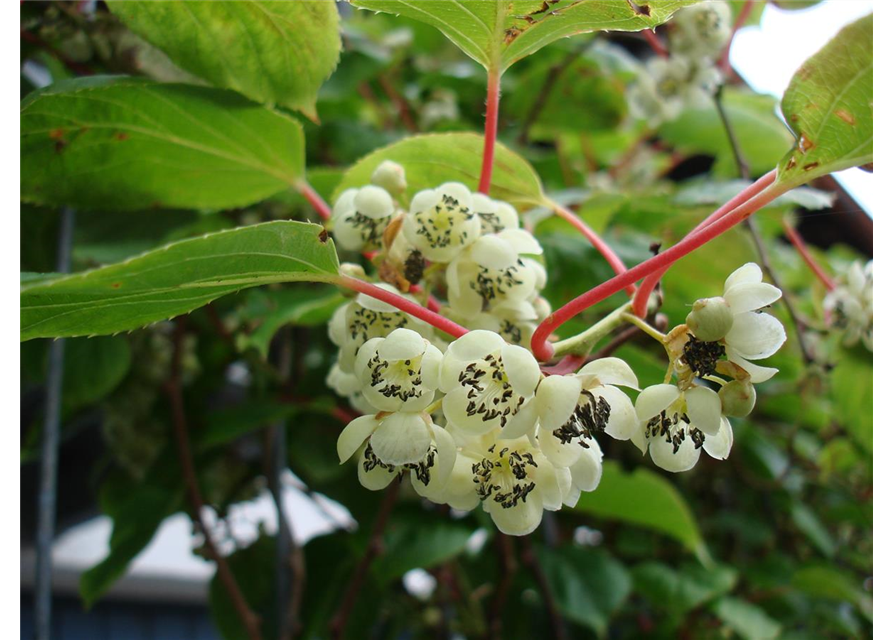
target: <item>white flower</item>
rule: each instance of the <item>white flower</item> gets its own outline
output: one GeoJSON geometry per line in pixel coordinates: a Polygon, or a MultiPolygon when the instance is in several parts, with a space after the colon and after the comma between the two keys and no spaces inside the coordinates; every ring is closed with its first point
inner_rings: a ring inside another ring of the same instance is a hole
{"type": "Polygon", "coordinates": [[[873,350],[873,262],[869,261],[864,267],[857,261],[851,264],[844,278],[835,288],[826,295],[823,305],[831,325],[844,330],[843,343],[847,346],[853,346],[860,338],[869,351],[873,350]]]}
{"type": "Polygon", "coordinates": [[[514,207],[502,201],[494,200],[481,193],[473,193],[472,198],[472,209],[481,220],[481,235],[497,233],[507,229],[519,229],[519,224],[518,214],[514,207]]]}
{"type": "Polygon", "coordinates": [[[390,160],[385,160],[374,170],[370,178],[371,183],[380,187],[388,191],[391,195],[396,196],[402,193],[407,189],[406,174],[403,166],[390,160]]]}
{"type": "Polygon", "coordinates": [[[469,509],[479,502],[501,532],[510,535],[525,535],[535,530],[541,521],[543,510],[559,510],[572,490],[571,472],[567,469],[556,467],[526,438],[503,440],[497,428],[484,435],[468,439],[459,445],[459,453],[450,478],[436,501],[446,502],[457,508],[469,509]]]}
{"type": "Polygon", "coordinates": [[[764,359],[776,353],[785,341],[786,336],[783,324],[773,316],[757,311],[781,298],[781,291],[773,285],[762,282],[762,272],[759,266],[754,263],[748,263],[738,269],[729,276],[725,283],[723,297],[730,305],[734,320],[731,328],[724,338],[725,349],[728,359],[750,373],[752,382],[757,383],[765,381],[772,377],[779,370],[752,364],[750,360],[764,359]]]}
{"type": "Polygon", "coordinates": [[[503,317],[498,311],[493,313],[485,312],[470,316],[465,316],[455,312],[450,306],[441,307],[440,313],[461,325],[471,330],[486,330],[499,334],[507,343],[518,345],[529,348],[531,337],[537,326],[539,317],[535,320],[517,320],[512,317],[503,317]]]}
{"type": "Polygon", "coordinates": [[[390,333],[386,338],[374,338],[365,343],[358,351],[355,366],[355,375],[361,384],[362,392],[369,403],[379,411],[421,411],[431,403],[438,385],[442,353],[416,332],[405,328],[399,328],[390,333]]]}
{"type": "Polygon", "coordinates": [[[426,259],[436,262],[447,262],[455,257],[462,249],[475,241],[481,233],[481,220],[473,213],[471,192],[461,183],[449,182],[433,190],[425,190],[416,194],[410,205],[410,210],[403,223],[402,232],[410,244],[421,252],[426,259]]]}
{"type": "Polygon", "coordinates": [[[639,425],[635,410],[629,397],[615,385],[637,388],[639,383],[632,369],[621,358],[601,358],[585,365],[577,374],[548,376],[539,385],[536,396],[536,405],[539,418],[538,442],[546,456],[556,465],[570,467],[577,462],[585,450],[596,444],[595,436],[603,432],[618,440],[629,440],[639,425]]]}
{"type": "Polygon", "coordinates": [[[391,195],[384,189],[378,186],[369,185],[358,189],[348,189],[337,200],[333,209],[332,228],[338,245],[348,250],[367,251],[381,248],[382,236],[395,211],[394,204],[391,195]]]}
{"type": "Polygon", "coordinates": [[[485,310],[518,319],[533,320],[537,313],[531,303],[544,283],[545,272],[536,261],[524,258],[523,255],[537,255],[543,253],[539,243],[527,231],[507,229],[499,233],[483,236],[457,256],[448,266],[446,276],[450,306],[461,315],[471,318],[485,310]]]}
{"type": "Polygon", "coordinates": [[[670,47],[673,54],[682,54],[698,58],[704,57],[714,59],[720,54],[726,45],[731,34],[732,24],[732,16],[730,7],[726,2],[716,0],[681,9],[675,15],[671,24],[670,47]]]}
{"type": "Polygon", "coordinates": [[[374,413],[376,410],[366,399],[363,394],[361,381],[353,374],[344,372],[339,365],[336,363],[332,365],[326,378],[326,384],[340,396],[348,400],[351,407],[361,413],[374,413]]]}
{"type": "MultiPolygon", "coordinates": [[[[340,347],[338,362],[343,371],[353,374],[357,353],[360,347],[372,338],[388,336],[393,330],[400,328],[411,328],[426,337],[430,335],[429,326],[404,313],[391,305],[361,293],[355,300],[337,309],[329,321],[328,334],[332,342],[340,347]]],[[[393,286],[378,282],[376,286],[393,293],[399,293],[393,286]]]]}
{"type": "Polygon", "coordinates": [[[455,443],[447,431],[435,424],[430,416],[423,412],[409,413],[399,412],[390,414],[364,415],[350,422],[340,434],[337,444],[337,451],[342,464],[362,448],[363,453],[358,465],[358,474],[361,485],[371,490],[378,490],[387,486],[396,475],[404,470],[409,471],[414,485],[440,487],[446,482],[454,464],[456,453],[455,443]]]}
{"type": "Polygon", "coordinates": [[[600,482],[603,470],[603,453],[597,442],[593,441],[588,448],[584,449],[575,463],[569,467],[571,478],[571,488],[564,500],[564,504],[570,507],[575,507],[582,492],[590,492],[595,490],[600,482]]]}
{"type": "Polygon", "coordinates": [[[641,426],[633,432],[632,441],[644,453],[649,451],[654,464],[668,471],[677,472],[689,470],[698,462],[702,446],[712,457],[723,459],[728,456],[732,441],[731,425],[722,414],[721,401],[717,393],[705,387],[695,386],[683,391],[675,385],[659,384],[647,388],[640,393],[635,404],[636,413],[641,426]]]}
{"type": "Polygon", "coordinates": [[[446,395],[442,407],[448,423],[470,434],[483,434],[497,427],[512,427],[525,434],[537,417],[532,402],[540,376],[538,363],[529,351],[519,346],[507,344],[501,336],[488,330],[471,331],[450,344],[446,350],[441,365],[440,388],[446,395]]]}
{"type": "Polygon", "coordinates": [[[657,57],[649,60],[635,82],[630,88],[627,95],[631,112],[634,117],[647,120],[651,126],[657,126],[663,122],[675,120],[686,107],[702,108],[708,105],[712,94],[721,78],[719,74],[709,61],[691,59],[679,56],[673,56],[669,58],[657,57]]]}

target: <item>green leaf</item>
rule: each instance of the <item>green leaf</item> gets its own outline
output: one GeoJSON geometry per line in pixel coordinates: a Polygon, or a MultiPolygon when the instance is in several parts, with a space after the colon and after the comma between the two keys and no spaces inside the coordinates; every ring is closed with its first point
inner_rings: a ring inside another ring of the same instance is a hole
{"type": "Polygon", "coordinates": [[[834,399],[834,414],[840,424],[867,453],[871,454],[873,450],[873,416],[870,409],[873,405],[873,364],[871,358],[859,357],[860,350],[852,349],[850,350],[841,350],[841,358],[836,364],[831,375],[832,395],[834,399]]]}
{"type": "Polygon", "coordinates": [[[680,571],[658,562],[647,562],[637,566],[632,570],[637,593],[641,593],[656,605],[668,606],[672,615],[680,617],[690,610],[731,591],[737,581],[737,571],[728,566],[718,566],[708,569],[702,566],[692,564],[684,566],[680,571]]]}
{"type": "Polygon", "coordinates": [[[125,572],[130,563],[149,543],[163,520],[180,508],[183,499],[179,471],[172,451],[163,451],[145,478],[139,481],[128,478],[117,472],[105,481],[100,496],[102,512],[113,520],[113,529],[109,541],[108,555],[98,564],[83,573],[80,579],[80,592],[86,607],[91,607],[125,572]]]}
{"type": "Polygon", "coordinates": [[[778,637],[782,630],[782,626],[766,614],[764,610],[757,606],[737,598],[727,597],[717,602],[713,609],[717,616],[745,640],[770,640],[778,637]]]}
{"type": "Polygon", "coordinates": [[[300,110],[316,121],[316,96],[323,82],[337,66],[341,45],[337,7],[334,0],[318,0],[311,2],[291,2],[248,0],[240,2],[149,1],[118,0],[108,3],[111,10],[135,32],[166,53],[177,65],[216,86],[235,90],[256,101],[300,110]]]}
{"type": "MultiPolygon", "coordinates": [[[[255,297],[255,307],[251,312],[261,323],[247,335],[239,334],[236,339],[240,350],[255,348],[266,358],[271,341],[278,330],[285,325],[314,326],[326,323],[337,308],[346,302],[340,293],[317,289],[315,290],[301,288],[277,291],[251,292],[259,294],[255,297]]],[[[243,312],[243,317],[250,315],[243,312]]]]}
{"type": "MultiPolygon", "coordinates": [[[[427,188],[432,188],[449,181],[458,181],[476,191],[480,172],[484,138],[478,134],[464,133],[447,133],[414,136],[377,150],[363,158],[347,171],[335,193],[333,199],[346,189],[368,184],[372,173],[383,160],[391,160],[405,166],[408,187],[407,192],[412,194],[427,188]]],[[[527,161],[497,142],[490,196],[523,208],[542,204],[545,198],[539,177],[527,161]]]]}
{"type": "Polygon", "coordinates": [[[704,562],[708,561],[709,555],[697,524],[690,509],[684,499],[672,484],[652,471],[640,467],[630,474],[624,472],[616,462],[607,461],[604,465],[602,478],[597,491],[582,494],[575,509],[601,517],[625,522],[664,533],[676,539],[693,552],[704,562]]]}
{"type": "Polygon", "coordinates": [[[253,400],[247,403],[210,412],[207,416],[207,427],[201,431],[196,441],[197,450],[203,450],[217,445],[224,444],[270,424],[290,417],[301,411],[302,407],[295,403],[285,403],[272,400],[253,400]]]}
{"type": "Polygon", "coordinates": [[[332,239],[323,242],[319,225],[289,221],[279,221],[224,231],[174,243],[119,264],[21,287],[21,339],[109,334],[132,329],[188,312],[224,295],[249,287],[278,282],[307,281],[332,281],[338,276],[338,263],[332,239]]]}
{"type": "Polygon", "coordinates": [[[301,182],[304,174],[304,136],[299,121],[225,90],[178,84],[157,84],[144,79],[113,77],[90,77],[59,83],[28,95],[21,105],[21,196],[24,201],[55,206],[67,204],[87,209],[122,211],[159,208],[193,208],[222,209],[249,205],[301,182]]]}
{"type": "MultiPolygon", "coordinates": [[[[792,140],[791,134],[775,113],[777,102],[774,97],[756,94],[749,91],[732,88],[726,88],[723,93],[723,105],[737,137],[742,155],[753,173],[759,175],[774,168],[779,159],[790,147],[792,140]]],[[[688,109],[675,120],[662,125],[660,129],[660,137],[684,154],[705,153],[717,157],[717,164],[713,171],[725,177],[739,176],[728,136],[714,104],[702,108],[688,109]]]]}
{"type": "Polygon", "coordinates": [[[792,506],[791,513],[793,522],[816,547],[822,553],[829,558],[834,555],[836,546],[835,541],[822,522],[814,512],[804,502],[797,502],[792,506]]]}
{"type": "Polygon", "coordinates": [[[797,138],[796,146],[778,163],[779,182],[794,186],[832,172],[873,162],[873,16],[869,15],[843,28],[826,46],[804,63],[794,76],[782,99],[782,113],[797,138]]]}
{"type": "MultiPolygon", "coordinates": [[[[277,569],[276,538],[268,535],[262,535],[250,546],[237,550],[226,558],[235,579],[249,606],[261,619],[263,638],[273,638],[276,618],[276,594],[275,581],[277,569]]],[[[209,595],[209,606],[212,618],[218,631],[225,640],[248,640],[249,638],[238,612],[233,605],[232,601],[217,572],[210,582],[209,595]]]]}
{"type": "Polygon", "coordinates": [[[623,565],[603,551],[575,546],[566,546],[555,549],[542,547],[537,549],[537,556],[552,590],[559,610],[569,619],[586,626],[602,636],[605,632],[612,614],[619,609],[631,591],[632,581],[623,565]]]}
{"type": "Polygon", "coordinates": [[[812,596],[851,603],[871,622],[873,618],[873,608],[872,599],[859,584],[856,578],[842,569],[833,565],[813,565],[797,569],[791,580],[792,586],[812,596]]]}
{"type": "Polygon", "coordinates": [[[663,24],[679,8],[693,4],[698,0],[651,0],[634,3],[624,0],[563,0],[544,2],[540,0],[427,0],[423,2],[409,2],[405,0],[351,0],[352,4],[367,9],[405,16],[435,26],[467,55],[487,68],[503,72],[520,59],[561,38],[598,31],[638,31],[663,24]]]}
{"type": "Polygon", "coordinates": [[[91,339],[74,339],[66,342],[65,349],[63,384],[63,396],[66,409],[71,410],[91,404],[111,393],[125,377],[130,368],[131,360],[130,345],[125,337],[99,337],[91,339]]]}

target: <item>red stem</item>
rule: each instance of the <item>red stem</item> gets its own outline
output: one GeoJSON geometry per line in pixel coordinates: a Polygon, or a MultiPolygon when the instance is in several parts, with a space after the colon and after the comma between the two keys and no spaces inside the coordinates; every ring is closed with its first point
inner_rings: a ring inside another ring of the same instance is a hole
{"type": "Polygon", "coordinates": [[[387,303],[415,317],[456,338],[468,333],[468,330],[431,310],[401,296],[364,281],[347,276],[342,276],[337,280],[337,284],[387,303]]]}
{"type": "Polygon", "coordinates": [[[642,33],[645,39],[657,55],[665,58],[669,57],[669,52],[658,36],[654,32],[649,29],[644,29],[642,33]]]}
{"type": "Polygon", "coordinates": [[[832,291],[836,288],[836,284],[830,276],[824,271],[811,254],[802,237],[796,229],[786,221],[783,222],[786,235],[810,269],[822,283],[828,291],[832,291]]]}
{"type": "Polygon", "coordinates": [[[490,71],[488,78],[488,87],[486,111],[485,136],[482,165],[478,189],[479,193],[489,194],[491,182],[494,158],[495,144],[497,133],[499,103],[500,83],[500,72],[495,69],[490,71]]]}
{"type": "MultiPolygon", "coordinates": [[[[571,211],[554,202],[551,204],[555,214],[568,222],[584,235],[606,260],[614,271],[618,275],[628,270],[620,258],[602,238],[593,230],[578,216],[571,211]]],[[[632,297],[636,291],[635,286],[631,285],[626,288],[627,293],[632,297]]]]}
{"type": "Polygon", "coordinates": [[[718,65],[723,74],[730,74],[731,68],[729,59],[731,46],[737,31],[743,26],[752,10],[754,5],[754,0],[746,0],[733,25],[729,38],[718,61],[718,65]]]}
{"type": "MultiPolygon", "coordinates": [[[[717,220],[765,189],[775,180],[777,170],[772,170],[742,191],[714,212],[694,228],[685,238],[689,237],[717,220]]],[[[633,301],[632,312],[640,317],[646,317],[648,300],[663,275],[669,267],[656,271],[644,279],[643,283],[638,289],[633,301]]]]}
{"type": "Polygon", "coordinates": [[[568,355],[553,366],[541,366],[540,370],[547,375],[565,375],[574,372],[586,362],[587,357],[580,355],[568,355]]]}
{"type": "Polygon", "coordinates": [[[329,206],[325,201],[309,184],[310,183],[302,182],[298,188],[299,192],[305,197],[314,209],[323,220],[328,220],[331,216],[331,210],[329,206]]]}
{"type": "Polygon", "coordinates": [[[784,186],[773,186],[761,192],[736,208],[715,222],[688,236],[666,251],[599,285],[571,301],[550,315],[534,332],[531,342],[531,350],[538,360],[547,362],[552,356],[555,350],[547,341],[548,337],[563,324],[583,311],[619,291],[628,285],[662,268],[669,267],[676,261],[734,226],[785,192],[788,188],[784,186]]]}

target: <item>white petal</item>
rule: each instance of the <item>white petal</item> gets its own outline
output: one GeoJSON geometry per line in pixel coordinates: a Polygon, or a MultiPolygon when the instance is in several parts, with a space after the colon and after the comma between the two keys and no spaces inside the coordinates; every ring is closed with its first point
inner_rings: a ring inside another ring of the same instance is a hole
{"type": "Polygon", "coordinates": [[[603,454],[597,442],[589,441],[590,449],[584,451],[584,452],[578,460],[570,469],[574,486],[583,491],[592,491],[596,489],[601,479],[603,468],[602,464],[603,454]]]}
{"type": "Polygon", "coordinates": [[[464,184],[457,182],[448,182],[443,184],[437,189],[438,196],[438,201],[440,201],[442,195],[445,194],[451,196],[459,201],[460,205],[471,208],[472,202],[472,193],[464,184]]]}
{"type": "Polygon", "coordinates": [[[414,358],[422,354],[426,350],[427,342],[417,332],[404,328],[398,328],[391,332],[384,341],[378,348],[378,352],[380,357],[385,360],[401,360],[414,358]]]}
{"type": "Polygon", "coordinates": [[[517,229],[519,226],[519,218],[516,209],[510,204],[503,202],[498,202],[497,209],[497,214],[500,225],[506,229],[517,229]]]}
{"type": "Polygon", "coordinates": [[[497,211],[497,203],[486,195],[481,193],[476,192],[471,195],[472,210],[476,213],[488,213],[495,214],[497,211]]]}
{"type": "Polygon", "coordinates": [[[757,383],[764,382],[768,380],[778,373],[778,369],[769,367],[765,367],[753,364],[736,353],[733,349],[727,348],[727,356],[730,361],[744,369],[751,377],[751,383],[757,383]]]}
{"type": "Polygon", "coordinates": [[[531,352],[517,345],[505,345],[502,350],[502,359],[506,374],[514,392],[525,397],[533,395],[539,382],[541,373],[537,362],[531,352]]]}
{"type": "Polygon", "coordinates": [[[571,489],[565,497],[564,501],[564,505],[570,508],[574,508],[577,504],[582,491],[577,487],[572,485],[571,489]]]}
{"type": "Polygon", "coordinates": [[[432,441],[427,422],[420,413],[393,413],[382,420],[370,439],[370,444],[376,456],[385,464],[399,465],[415,463],[422,459],[427,453],[432,441]]]}
{"type": "Polygon", "coordinates": [[[378,186],[368,185],[361,188],[357,193],[354,199],[354,204],[358,212],[372,219],[380,219],[393,214],[394,210],[393,200],[390,194],[384,189],[378,186]]]}
{"type": "Polygon", "coordinates": [[[541,255],[543,250],[540,244],[533,235],[527,231],[520,229],[507,229],[497,234],[500,239],[509,243],[518,254],[535,255],[541,255]]]}
{"type": "Polygon", "coordinates": [[[354,210],[354,199],[359,190],[355,188],[351,188],[344,191],[335,202],[332,211],[332,217],[336,219],[346,213],[354,210]]]}
{"type": "Polygon", "coordinates": [[[508,535],[520,536],[529,534],[537,528],[542,520],[543,506],[542,501],[536,492],[532,492],[525,501],[519,501],[514,507],[504,508],[500,504],[488,502],[489,513],[494,523],[501,532],[508,535]]]}
{"type": "Polygon", "coordinates": [[[348,460],[363,444],[376,428],[378,426],[378,422],[373,415],[365,415],[351,421],[344,429],[339,436],[336,447],[341,465],[348,460]]]}
{"type": "Polygon", "coordinates": [[[429,484],[434,485],[435,490],[441,488],[449,479],[456,462],[457,455],[457,451],[455,443],[451,435],[444,429],[437,425],[432,425],[431,429],[433,433],[436,450],[436,454],[433,467],[431,470],[431,480],[429,484]]]}
{"type": "Polygon", "coordinates": [[[719,431],[722,411],[722,404],[718,394],[709,388],[703,387],[695,387],[684,392],[687,406],[687,414],[693,425],[708,435],[714,435],[719,431]]]}
{"type": "MultiPolygon", "coordinates": [[[[427,210],[434,206],[439,202],[439,198],[434,190],[429,189],[418,192],[413,198],[410,205],[410,212],[412,214],[427,210]]],[[[413,216],[408,216],[404,223],[410,222],[413,216]]]]}
{"type": "Polygon", "coordinates": [[[466,455],[458,453],[453,470],[443,488],[444,501],[454,508],[462,510],[472,510],[481,502],[477,493],[477,486],[474,482],[475,475],[471,467],[477,461],[466,455]]]}
{"type": "Polygon", "coordinates": [[[374,357],[379,347],[386,340],[383,338],[372,338],[362,345],[357,352],[353,373],[359,380],[365,384],[369,384],[371,380],[371,369],[368,364],[374,357]]]}
{"type": "Polygon", "coordinates": [[[765,307],[779,299],[781,295],[780,289],[768,283],[760,282],[758,283],[743,283],[735,285],[726,290],[723,297],[729,304],[733,314],[756,310],[765,307]]]}
{"type": "Polygon", "coordinates": [[[706,435],[703,448],[712,458],[723,460],[727,459],[733,443],[733,433],[729,420],[723,417],[719,432],[715,435],[706,435]]]}
{"type": "Polygon", "coordinates": [[[460,373],[469,363],[483,358],[501,348],[505,343],[504,339],[495,332],[483,330],[473,330],[453,342],[447,347],[441,366],[440,387],[442,391],[447,392],[458,386],[458,378],[460,373]]]}
{"type": "Polygon", "coordinates": [[[540,383],[536,394],[537,410],[543,428],[550,433],[566,423],[577,407],[582,387],[580,379],[572,375],[561,376],[557,375],[548,376],[540,383]]]}
{"type": "Polygon", "coordinates": [[[443,355],[441,351],[434,345],[428,344],[420,364],[422,385],[429,389],[435,389],[439,386],[440,371],[443,355]]]}
{"type": "Polygon", "coordinates": [[[543,453],[552,464],[561,467],[568,467],[574,464],[580,457],[583,452],[583,448],[578,443],[574,441],[564,444],[556,437],[552,431],[545,429],[541,426],[538,432],[538,444],[543,453]]]}
{"type": "Polygon", "coordinates": [[[333,343],[340,347],[344,345],[347,341],[347,320],[346,322],[348,308],[351,302],[338,307],[329,321],[327,329],[328,336],[333,343]]]}
{"type": "Polygon", "coordinates": [[[592,389],[593,396],[602,397],[608,402],[611,409],[605,433],[615,439],[620,440],[629,440],[640,428],[640,421],[630,398],[622,391],[612,386],[605,386],[592,389]]]}
{"type": "Polygon", "coordinates": [[[536,483],[536,491],[540,492],[543,508],[552,511],[560,509],[564,496],[570,488],[571,482],[570,474],[563,468],[558,468],[540,456],[537,456],[536,483]]]}
{"type": "Polygon", "coordinates": [[[784,327],[778,319],[766,313],[749,312],[736,315],[732,328],[725,337],[725,342],[734,349],[743,357],[749,359],[764,359],[774,354],[782,346],[786,338],[784,327]]]}
{"type": "MultiPolygon", "coordinates": [[[[389,410],[412,413],[413,412],[422,412],[434,401],[435,393],[434,389],[433,390],[425,391],[419,396],[415,398],[411,398],[404,402],[397,398],[399,404],[395,408],[389,410]]],[[[378,409],[382,410],[386,409],[378,409]]]]}
{"type": "Polygon", "coordinates": [[[503,270],[510,266],[518,260],[518,252],[511,243],[495,235],[485,235],[476,240],[469,250],[470,258],[476,263],[488,269],[503,270]]]}
{"type": "MultiPolygon", "coordinates": [[[[387,303],[362,293],[357,296],[356,302],[366,309],[381,312],[398,312],[399,310],[387,303]]],[[[399,291],[391,285],[386,283],[374,283],[375,286],[383,290],[400,295],[399,291]]]]}
{"type": "Polygon", "coordinates": [[[372,468],[367,472],[364,467],[364,460],[361,459],[358,464],[358,478],[361,485],[368,490],[374,491],[383,489],[388,486],[397,474],[397,469],[389,470],[377,465],[372,468]]]}
{"type": "Polygon", "coordinates": [[[756,264],[751,262],[744,265],[735,271],[725,280],[724,291],[729,290],[732,286],[744,283],[752,283],[761,282],[763,277],[761,268],[756,264]]]}
{"type": "Polygon", "coordinates": [[[480,414],[468,415],[467,410],[468,400],[465,388],[453,388],[444,398],[442,408],[448,423],[461,431],[471,435],[483,435],[494,427],[494,421],[484,421],[480,414]]]}
{"type": "Polygon", "coordinates": [[[631,442],[640,450],[643,456],[645,455],[648,449],[648,441],[646,435],[646,423],[642,422],[634,431],[630,438],[631,442]]]}
{"type": "Polygon", "coordinates": [[[352,223],[351,212],[333,219],[332,230],[337,240],[338,246],[344,249],[352,251],[360,251],[364,249],[366,241],[363,235],[363,228],[352,223]]]}
{"type": "Polygon", "coordinates": [[[500,439],[512,439],[526,436],[532,434],[537,424],[537,398],[530,398],[525,402],[514,416],[510,417],[505,426],[500,433],[500,439]]]}
{"type": "Polygon", "coordinates": [[[639,394],[635,404],[636,413],[640,421],[647,421],[656,416],[678,399],[681,393],[675,385],[665,384],[659,384],[648,387],[639,394]]]}
{"type": "Polygon", "coordinates": [[[615,385],[624,386],[638,390],[638,380],[633,370],[626,362],[619,358],[613,357],[607,357],[598,359],[585,365],[578,373],[579,376],[591,376],[597,380],[601,385],[615,385]]]}
{"type": "Polygon", "coordinates": [[[696,448],[691,437],[687,437],[681,444],[677,452],[673,453],[674,444],[666,442],[665,438],[658,436],[650,440],[649,449],[652,460],[658,467],[671,472],[681,472],[686,471],[694,467],[700,456],[700,449],[696,448]]]}

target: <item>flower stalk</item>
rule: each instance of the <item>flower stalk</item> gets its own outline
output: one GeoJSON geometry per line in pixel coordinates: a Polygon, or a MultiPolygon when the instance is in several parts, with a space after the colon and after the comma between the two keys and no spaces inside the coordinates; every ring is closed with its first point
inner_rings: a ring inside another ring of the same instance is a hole
{"type": "Polygon", "coordinates": [[[491,183],[495,150],[495,146],[498,124],[498,117],[500,90],[500,71],[494,67],[488,74],[488,88],[486,109],[485,136],[482,163],[478,191],[486,195],[489,194],[491,183]]]}
{"type": "Polygon", "coordinates": [[[785,234],[809,268],[824,286],[827,291],[832,291],[837,287],[832,278],[824,271],[811,254],[805,242],[800,234],[787,220],[783,221],[785,234]]]}
{"type": "Polygon", "coordinates": [[[321,196],[305,181],[298,184],[296,188],[309,203],[318,214],[322,220],[327,221],[331,216],[331,210],[329,206],[321,196]]]}

